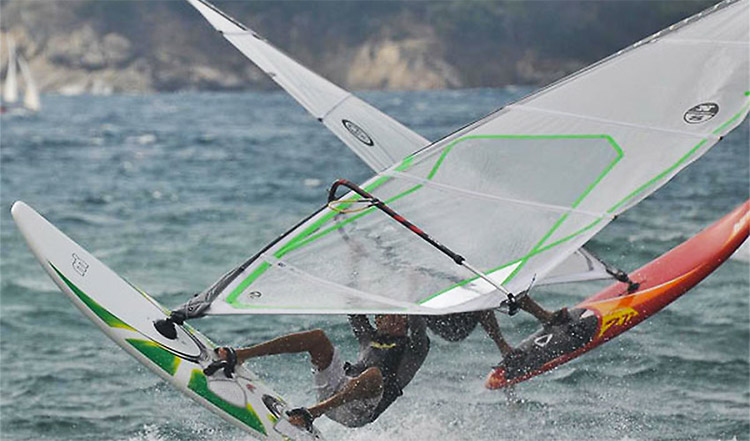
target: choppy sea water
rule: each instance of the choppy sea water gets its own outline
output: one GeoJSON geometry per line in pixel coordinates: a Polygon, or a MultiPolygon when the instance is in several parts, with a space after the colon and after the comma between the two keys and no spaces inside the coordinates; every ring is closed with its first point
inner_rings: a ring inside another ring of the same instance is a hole
{"type": "MultiPolygon", "coordinates": [[[[165,384],[113,344],[58,291],[29,252],[8,213],[12,202],[19,199],[28,203],[115,270],[168,306],[176,306],[322,204],[328,183],[341,176],[359,182],[370,176],[367,167],[282,92],[265,93],[90,97],[45,97],[43,113],[28,118],[1,117],[0,139],[0,439],[9,440],[226,441],[248,438],[165,384]]],[[[482,387],[484,376],[499,359],[493,344],[478,331],[463,343],[451,344],[433,337],[433,348],[424,366],[404,394],[377,422],[359,430],[345,429],[323,418],[317,423],[328,439],[379,440],[699,439],[750,440],[750,252],[744,250],[688,294],[631,331],[579,359],[517,387],[517,402],[482,387]]],[[[750,197],[749,131],[747,122],[656,194],[622,216],[590,243],[597,254],[630,271],[673,247],[750,197]]],[[[365,93],[366,99],[432,140],[528,92],[523,89],[365,93]]],[[[206,318],[193,324],[216,341],[241,346],[289,332],[321,326],[351,359],[356,349],[344,317],[302,316],[206,318]]],[[[302,355],[269,357],[249,364],[294,404],[311,404],[314,399],[308,362],[302,355]]],[[[537,291],[537,299],[552,308],[573,304],[599,289],[601,284],[580,284],[537,291]]],[[[536,327],[532,319],[522,316],[499,318],[508,338],[516,343],[536,327]]]]}

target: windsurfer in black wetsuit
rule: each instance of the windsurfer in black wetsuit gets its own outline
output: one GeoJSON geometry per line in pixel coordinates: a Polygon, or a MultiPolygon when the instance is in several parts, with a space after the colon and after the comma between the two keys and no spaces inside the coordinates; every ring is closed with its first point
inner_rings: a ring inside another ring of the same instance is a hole
{"type": "Polygon", "coordinates": [[[373,421],[402,394],[402,390],[412,379],[423,363],[429,350],[430,343],[426,333],[426,326],[423,317],[399,315],[376,315],[374,329],[366,316],[355,315],[348,318],[359,344],[359,354],[357,362],[353,364],[341,362],[339,351],[321,329],[286,335],[251,347],[234,350],[230,348],[220,348],[216,351],[222,360],[232,360],[232,364],[241,363],[250,358],[276,354],[308,352],[314,365],[315,385],[318,392],[318,403],[310,407],[295,409],[289,412],[289,421],[294,425],[310,428],[314,419],[324,414],[346,427],[361,427],[373,421]]]}
{"type": "MultiPolygon", "coordinates": [[[[426,316],[427,326],[435,333],[447,341],[456,342],[464,340],[473,330],[479,323],[498,348],[504,358],[513,356],[514,348],[503,338],[495,313],[491,310],[485,310],[434,316],[426,316]]],[[[531,314],[545,326],[561,324],[570,320],[566,307],[554,312],[547,310],[526,295],[520,297],[517,301],[520,308],[531,314]]]]}

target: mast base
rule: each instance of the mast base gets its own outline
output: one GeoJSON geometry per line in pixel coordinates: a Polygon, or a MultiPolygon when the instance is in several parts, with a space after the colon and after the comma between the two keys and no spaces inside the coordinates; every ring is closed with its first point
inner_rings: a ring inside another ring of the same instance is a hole
{"type": "Polygon", "coordinates": [[[165,319],[156,320],[154,323],[154,328],[163,336],[171,340],[175,340],[177,338],[177,334],[175,324],[180,325],[184,324],[185,317],[183,313],[174,311],[165,319]]]}

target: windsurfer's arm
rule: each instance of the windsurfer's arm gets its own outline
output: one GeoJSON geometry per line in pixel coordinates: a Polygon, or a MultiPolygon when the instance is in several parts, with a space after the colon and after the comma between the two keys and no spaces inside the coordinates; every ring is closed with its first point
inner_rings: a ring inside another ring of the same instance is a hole
{"type": "Polygon", "coordinates": [[[364,338],[368,343],[372,338],[375,333],[375,329],[372,326],[367,316],[363,315],[349,315],[348,318],[350,325],[355,336],[361,344],[364,338]]]}

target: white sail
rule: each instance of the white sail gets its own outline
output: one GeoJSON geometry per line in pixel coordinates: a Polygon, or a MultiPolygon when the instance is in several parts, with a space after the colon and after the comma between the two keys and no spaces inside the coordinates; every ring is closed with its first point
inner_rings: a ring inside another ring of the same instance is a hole
{"type": "Polygon", "coordinates": [[[567,283],[609,279],[613,278],[612,274],[608,271],[607,265],[590,252],[584,248],[580,248],[547,274],[540,280],[535,282],[535,286],[540,286],[567,283]]]}
{"type": "Polygon", "coordinates": [[[40,110],[41,106],[39,93],[30,71],[28,64],[24,58],[19,54],[17,59],[24,81],[24,97],[23,104],[26,109],[36,112],[40,110]]]}
{"type": "MultiPolygon", "coordinates": [[[[743,121],[750,107],[749,0],[725,2],[677,24],[490,115],[437,142],[373,177],[362,186],[448,247],[463,255],[468,262],[514,293],[525,289],[534,280],[542,279],[618,215],[659,188],[743,121]]],[[[325,207],[196,298],[207,314],[268,313],[397,313],[436,314],[494,308],[505,298],[490,284],[457,265],[407,229],[373,207],[358,213],[340,213],[325,207]]]]}
{"type": "Polygon", "coordinates": [[[15,45],[12,38],[8,37],[7,41],[8,51],[8,63],[3,91],[3,100],[5,104],[9,104],[17,102],[18,98],[18,88],[16,70],[16,58],[15,45]]]}
{"type": "Polygon", "coordinates": [[[256,33],[203,0],[186,0],[193,6],[231,43],[283,88],[316,118],[322,122],[369,166],[376,172],[384,170],[408,155],[429,144],[427,140],[347,91],[333,84],[277,49],[256,33]]]}

